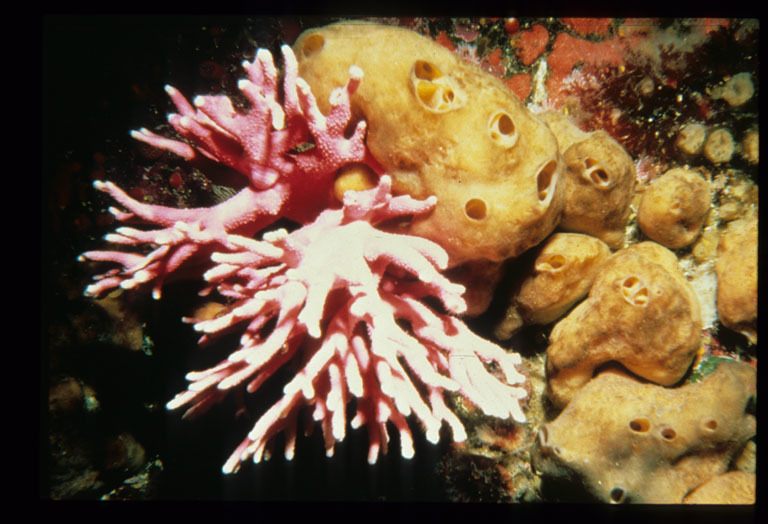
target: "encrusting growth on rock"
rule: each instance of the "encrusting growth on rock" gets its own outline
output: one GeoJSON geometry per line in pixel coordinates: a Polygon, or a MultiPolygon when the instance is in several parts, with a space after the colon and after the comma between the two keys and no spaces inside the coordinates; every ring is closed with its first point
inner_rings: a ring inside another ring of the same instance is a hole
{"type": "Polygon", "coordinates": [[[732,135],[729,130],[720,128],[713,131],[708,136],[704,145],[704,153],[707,159],[716,164],[722,164],[730,161],[734,154],[735,150],[735,144],[732,135]]]}
{"type": "Polygon", "coordinates": [[[676,144],[680,151],[687,155],[692,156],[700,153],[704,145],[707,134],[707,128],[703,124],[692,122],[694,123],[689,123],[682,127],[678,134],[676,144]]]}

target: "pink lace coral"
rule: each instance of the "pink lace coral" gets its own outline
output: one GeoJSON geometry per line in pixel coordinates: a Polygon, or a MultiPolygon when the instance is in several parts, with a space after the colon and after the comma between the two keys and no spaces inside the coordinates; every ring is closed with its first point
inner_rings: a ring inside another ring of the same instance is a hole
{"type": "Polygon", "coordinates": [[[97,276],[85,293],[95,297],[119,286],[127,289],[149,281],[157,299],[164,281],[194,260],[202,265],[208,293],[214,289],[230,302],[218,317],[211,319],[184,319],[202,333],[201,344],[228,331],[243,329],[239,349],[211,369],[188,373],[189,387],[166,405],[171,410],[188,404],[186,416],[198,414],[223,398],[229,390],[244,384],[249,392],[255,391],[285,363],[298,359],[303,367],[285,386],[283,397],[265,412],[222,469],[232,473],[250,456],[256,462],[269,455],[268,444],[281,431],[286,433],[285,457],[293,457],[298,413],[303,406],[312,406],[312,419],[321,423],[328,455],[345,435],[347,403],[355,396],[357,412],[351,422],[353,429],[365,425],[369,435],[369,463],[388,448],[387,421],[399,431],[403,457],[413,456],[412,436],[406,419],[411,413],[423,424],[428,440],[437,442],[443,421],[450,426],[455,441],[466,439],[465,427],[445,403],[444,392],[461,393],[488,415],[525,421],[519,402],[526,397],[519,357],[475,335],[456,316],[464,311],[463,288],[440,274],[449,261],[445,250],[427,239],[384,231],[375,227],[389,220],[431,212],[437,200],[391,195],[391,179],[384,174],[372,190],[345,193],[341,210],[333,200],[333,181],[338,168],[350,163],[364,163],[380,171],[364,145],[365,122],[358,123],[351,138],[344,138],[351,116],[349,98],[361,81],[362,71],[352,66],[348,85],[332,92],[330,114],[322,115],[306,83],[297,76],[297,63],[289,47],[284,46],[283,105],[278,102],[278,76],[269,52],[260,49],[254,62],[244,64],[250,78],[238,84],[252,104],[247,114],[237,113],[226,96],[195,97],[193,108],[175,88],[166,88],[180,113],[168,116],[171,124],[187,142],[168,139],[144,129],[133,133],[134,137],[194,162],[204,156],[226,165],[247,177],[250,183],[235,196],[211,208],[177,209],[137,202],[109,181],[94,183],[129,211],[110,208],[119,221],[140,221],[162,229],[142,230],[122,226],[105,238],[110,242],[130,246],[154,246],[148,255],[115,251],[84,252],[82,260],[115,262],[122,266],[97,276]],[[306,224],[290,233],[285,230],[264,233],[259,241],[252,236],[281,216],[306,224]],[[425,296],[440,301],[439,311],[426,306],[425,296]]]}
{"type": "Polygon", "coordinates": [[[118,286],[127,289],[146,282],[153,282],[153,295],[159,299],[163,282],[183,265],[192,266],[192,261],[207,263],[212,251],[223,246],[228,233],[250,236],[283,216],[302,222],[312,220],[319,212],[332,204],[332,187],[334,176],[340,167],[349,163],[362,162],[377,167],[364,145],[365,121],[359,122],[350,138],[345,138],[344,132],[350,121],[349,96],[354,93],[362,78],[362,70],[353,66],[347,87],[336,89],[331,96],[332,108],[328,115],[322,115],[306,82],[297,76],[297,62],[290,47],[282,46],[285,68],[283,84],[283,107],[278,101],[278,75],[270,53],[263,49],[258,51],[254,61],[243,63],[250,78],[239,81],[239,87],[252,105],[246,114],[238,113],[227,96],[199,96],[194,99],[195,108],[172,86],[165,87],[180,113],[168,115],[169,122],[189,143],[163,137],[144,129],[131,133],[135,138],[194,162],[203,156],[228,166],[248,178],[250,183],[231,198],[211,208],[178,209],[138,202],[111,182],[94,181],[94,187],[109,194],[129,212],[110,207],[110,211],[120,222],[137,221],[163,227],[148,232],[125,226],[106,236],[108,242],[132,246],[152,244],[158,246],[147,255],[114,251],[89,251],[81,255],[82,260],[117,262],[123,267],[94,277],[98,281],[87,288],[86,294],[97,297],[118,286]],[[298,146],[309,143],[315,146],[300,153],[291,153],[298,146]]]}
{"type": "Polygon", "coordinates": [[[507,352],[473,334],[463,323],[451,316],[433,311],[418,299],[428,295],[437,296],[448,311],[460,314],[464,309],[463,286],[451,283],[437,270],[446,268],[447,254],[439,245],[422,238],[383,232],[372,225],[396,216],[429,212],[436,200],[416,201],[407,196],[391,197],[389,176],[383,176],[377,188],[362,192],[346,192],[343,209],[325,211],[313,223],[291,233],[282,230],[266,234],[262,241],[231,235],[227,241],[240,249],[232,253],[214,253],[213,260],[220,263],[204,275],[224,295],[236,300],[218,319],[197,321],[194,328],[207,336],[220,333],[239,323],[247,322],[240,349],[212,369],[188,374],[189,388],[167,404],[170,410],[189,403],[188,416],[219,400],[230,389],[248,380],[247,391],[254,392],[286,361],[299,357],[306,364],[284,388],[284,397],[266,412],[223,467],[224,472],[233,472],[250,455],[258,463],[270,438],[281,430],[286,432],[286,458],[293,457],[298,409],[304,405],[314,406],[312,418],[322,424],[328,456],[333,454],[334,442],[345,438],[345,407],[351,396],[357,397],[357,411],[351,427],[367,426],[370,442],[368,462],[376,462],[380,450],[387,452],[387,420],[399,430],[403,457],[413,456],[412,437],[405,417],[412,413],[423,423],[429,441],[437,443],[442,420],[451,427],[456,442],[467,438],[462,424],[444,403],[443,391],[459,391],[489,415],[525,421],[519,402],[526,394],[523,388],[510,386],[526,380],[514,367],[520,364],[520,355],[507,352]],[[496,362],[504,378],[500,380],[486,370],[482,362],[496,362]],[[423,382],[427,403],[412,381],[423,382]],[[264,327],[274,317],[277,322],[264,334],[264,327]],[[411,329],[406,329],[397,321],[405,321],[411,329]]]}

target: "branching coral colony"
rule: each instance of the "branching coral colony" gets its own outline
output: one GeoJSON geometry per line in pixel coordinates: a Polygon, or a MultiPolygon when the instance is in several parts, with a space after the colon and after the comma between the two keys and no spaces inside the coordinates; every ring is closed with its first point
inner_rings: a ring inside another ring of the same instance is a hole
{"type": "Polygon", "coordinates": [[[298,359],[303,366],[285,386],[282,398],[264,413],[222,469],[232,473],[250,456],[256,462],[269,457],[269,441],[282,430],[286,438],[285,457],[293,457],[300,408],[310,406],[313,420],[321,423],[328,455],[345,435],[347,403],[355,396],[357,412],[350,424],[354,428],[366,425],[370,443],[368,461],[373,464],[388,445],[387,421],[399,431],[402,456],[413,456],[412,438],[406,417],[412,413],[420,421],[430,442],[437,442],[442,422],[449,424],[456,442],[467,438],[461,422],[445,403],[444,392],[460,392],[486,414],[525,422],[520,403],[526,396],[520,358],[477,336],[454,315],[465,311],[464,288],[441,275],[449,256],[440,245],[424,238],[388,232],[375,226],[391,219],[429,214],[437,204],[434,196],[422,200],[391,194],[392,183],[365,145],[366,121],[359,121],[351,134],[345,131],[354,123],[349,100],[364,78],[361,68],[350,67],[348,83],[331,91],[328,113],[322,114],[308,85],[300,76],[292,49],[284,45],[282,83],[269,51],[259,49],[253,62],[243,63],[249,77],[238,84],[252,106],[246,113],[237,112],[227,96],[197,96],[191,105],[174,87],[165,88],[179,111],[167,119],[185,141],[166,138],[144,129],[131,133],[136,139],[174,153],[193,163],[204,158],[226,165],[248,178],[248,184],[237,194],[211,208],[178,209],[136,201],[111,182],[95,181],[95,188],[108,194],[128,211],[109,208],[118,221],[156,226],[145,230],[122,226],[104,238],[110,243],[145,249],[149,254],[112,250],[83,252],[81,260],[112,262],[120,266],[97,276],[84,293],[99,297],[115,289],[149,286],[157,300],[167,278],[185,276],[196,268],[209,284],[202,293],[216,291],[230,302],[215,319],[186,318],[202,336],[199,343],[236,330],[242,332],[240,347],[216,367],[187,374],[189,388],[167,403],[168,409],[189,406],[185,416],[198,414],[223,398],[232,389],[242,385],[252,394],[285,363],[298,359]],[[253,237],[281,217],[304,225],[291,232],[281,229],[253,237]],[[427,305],[426,296],[440,301],[439,310],[427,305]],[[334,194],[343,194],[340,209],[334,194]]]}

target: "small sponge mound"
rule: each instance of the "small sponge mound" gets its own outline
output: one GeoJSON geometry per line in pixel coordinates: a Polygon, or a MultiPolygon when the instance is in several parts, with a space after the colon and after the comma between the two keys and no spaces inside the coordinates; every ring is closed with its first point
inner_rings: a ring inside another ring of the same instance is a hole
{"type": "Polygon", "coordinates": [[[756,433],[755,415],[746,411],[756,393],[756,372],[750,365],[731,360],[725,360],[699,383],[690,383],[678,388],[668,388],[648,383],[641,383],[615,370],[606,370],[581,389],[556,419],[540,427],[538,447],[534,454],[535,467],[546,476],[579,479],[586,491],[601,501],[612,503],[680,503],[690,491],[726,471],[732,459],[756,433]]]}
{"type": "Polygon", "coordinates": [[[729,328],[742,333],[753,343],[757,343],[757,308],[758,286],[757,270],[758,250],[758,234],[757,217],[751,216],[741,220],[731,222],[727,230],[720,239],[716,263],[716,271],[718,283],[717,296],[718,315],[722,324],[729,328]]]}
{"type": "Polygon", "coordinates": [[[540,115],[555,134],[566,165],[566,201],[560,227],[567,231],[587,233],[601,239],[615,250],[624,245],[624,235],[630,212],[630,206],[635,190],[635,167],[631,158],[619,143],[602,130],[586,133],[580,130],[562,114],[554,111],[548,111],[540,115]]]}
{"type": "Polygon", "coordinates": [[[700,346],[702,323],[700,305],[693,289],[680,270],[675,255],[660,245],[644,241],[615,253],[604,262],[586,300],[580,304],[565,318],[556,324],[551,334],[547,355],[548,396],[556,406],[565,406],[579,389],[588,383],[597,367],[609,362],[617,362],[640,377],[664,385],[673,385],[681,379],[690,366],[700,346]]]}
{"type": "Polygon", "coordinates": [[[669,248],[675,249],[684,247],[693,243],[699,235],[711,206],[711,195],[710,184],[698,171],[682,168],[673,168],[652,182],[643,194],[638,210],[638,223],[641,230],[651,239],[669,248]]]}
{"type": "Polygon", "coordinates": [[[703,125],[696,122],[686,124],[682,127],[677,137],[676,144],[682,153],[691,156],[700,153],[703,147],[707,133],[707,128],[703,125]]]}
{"type": "Polygon", "coordinates": [[[557,225],[565,202],[564,170],[554,134],[538,119],[533,116],[501,81],[472,64],[466,63],[432,40],[403,28],[356,22],[344,22],[306,31],[294,44],[300,75],[311,87],[322,112],[329,112],[328,98],[333,88],[346,82],[350,66],[355,65],[364,71],[363,81],[351,98],[353,121],[365,119],[369,127],[366,142],[374,158],[393,179],[393,192],[423,198],[435,195],[439,199],[431,215],[415,217],[406,232],[438,242],[450,255],[450,267],[474,260],[498,262],[516,256],[545,239],[557,225]]]}
{"type": "Polygon", "coordinates": [[[704,152],[707,159],[716,164],[726,163],[730,161],[735,151],[735,145],[732,134],[726,129],[716,129],[710,133],[704,145],[704,152]]]}
{"type": "Polygon", "coordinates": [[[541,246],[536,248],[537,253],[528,274],[524,276],[520,286],[515,289],[504,319],[495,330],[495,335],[501,339],[509,338],[513,332],[524,324],[547,324],[559,318],[572,306],[587,294],[598,273],[601,265],[610,254],[610,250],[606,244],[597,238],[577,233],[554,233],[541,246]]]}

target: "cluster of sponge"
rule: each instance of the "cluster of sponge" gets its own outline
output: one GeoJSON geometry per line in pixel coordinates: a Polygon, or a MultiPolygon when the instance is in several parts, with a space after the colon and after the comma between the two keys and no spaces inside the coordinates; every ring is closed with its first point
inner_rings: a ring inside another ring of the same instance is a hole
{"type": "MultiPolygon", "coordinates": [[[[546,356],[546,395],[561,414],[541,428],[538,463],[544,473],[578,477],[590,493],[609,502],[696,502],[713,499],[704,483],[749,486],[750,478],[725,472],[730,459],[754,433],[754,417],[744,411],[747,400],[754,395],[755,373],[746,364],[724,363],[701,383],[680,386],[701,348],[702,318],[700,302],[671,250],[694,247],[711,213],[713,185],[699,169],[672,168],[636,195],[636,165],[621,145],[604,131],[584,132],[558,111],[529,112],[499,80],[432,41],[407,29],[350,21],[307,31],[294,44],[301,77],[310,85],[322,112],[328,112],[331,89],[346,82],[350,65],[360,66],[366,76],[350,100],[354,123],[364,118],[368,125],[367,145],[381,171],[392,175],[394,192],[420,198],[438,196],[433,213],[386,226],[438,242],[449,253],[451,278],[467,286],[468,314],[479,314],[488,307],[506,261],[536,246],[514,289],[505,316],[494,335],[505,340],[523,325],[555,323],[546,356]],[[633,210],[646,241],[629,245],[633,210]]],[[[718,308],[721,323],[756,340],[756,273],[757,219],[736,221],[720,239],[717,262],[718,308]]],[[[688,160],[703,154],[714,166],[730,161],[737,147],[727,129],[709,129],[693,121],[681,129],[676,144],[688,160]]],[[[338,175],[335,191],[339,200],[346,190],[374,187],[377,174],[353,166],[338,175]]],[[[733,108],[743,105],[754,95],[750,77],[736,74],[718,93],[733,108]]],[[[756,129],[744,135],[743,155],[754,164],[758,161],[756,129]]]]}
{"type": "Polygon", "coordinates": [[[708,481],[737,483],[737,501],[744,501],[743,491],[754,493],[754,475],[739,473],[723,478],[733,458],[756,433],[756,421],[750,407],[756,393],[756,371],[748,364],[724,359],[715,370],[701,381],[676,388],[667,388],[639,381],[615,370],[604,371],[585,386],[555,420],[541,427],[535,461],[536,469],[549,476],[579,479],[583,489],[599,500],[611,503],[681,503],[689,493],[688,503],[711,503],[722,499],[722,492],[712,493],[714,486],[705,486],[708,481]]]}
{"type": "MultiPolygon", "coordinates": [[[[361,67],[366,77],[351,98],[353,120],[364,119],[368,124],[367,144],[375,160],[393,179],[393,191],[421,198],[437,195],[435,212],[400,225],[398,230],[437,241],[449,254],[451,267],[466,265],[470,269],[456,271],[460,282],[481,288],[467,298],[470,313],[480,313],[488,304],[502,261],[515,257],[546,239],[556,229],[593,235],[614,249],[622,247],[635,185],[635,169],[631,157],[604,131],[585,133],[557,112],[533,115],[497,78],[466,62],[432,40],[406,29],[362,22],[344,22],[306,31],[294,44],[301,77],[310,85],[322,112],[328,111],[331,90],[346,81],[350,65],[361,67]],[[478,267],[492,277],[479,282],[470,275],[478,267]]],[[[346,178],[337,187],[340,193],[347,187],[346,178]]]]}
{"type": "Polygon", "coordinates": [[[597,368],[609,362],[617,362],[638,376],[662,385],[672,385],[681,380],[693,361],[701,343],[701,311],[696,295],[680,270],[675,255],[664,247],[652,242],[642,242],[616,252],[604,262],[587,298],[556,324],[551,333],[546,365],[548,394],[554,405],[562,408],[591,379],[597,368]]]}

